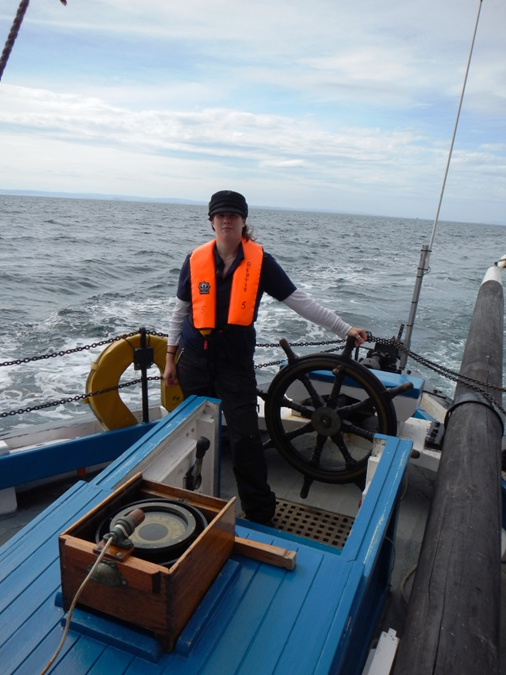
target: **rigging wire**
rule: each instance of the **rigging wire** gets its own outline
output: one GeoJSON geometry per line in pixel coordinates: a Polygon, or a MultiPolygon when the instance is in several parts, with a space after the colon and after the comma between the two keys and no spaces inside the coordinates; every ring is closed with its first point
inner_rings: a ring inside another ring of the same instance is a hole
{"type": "MultiPolygon", "coordinates": [[[[465,75],[458,108],[444,176],[442,186],[435,217],[430,243],[422,245],[416,279],[411,304],[409,317],[406,323],[406,333],[404,341],[405,346],[409,350],[411,343],[411,339],[424,275],[429,271],[429,262],[436,231],[448,174],[462,106],[469,71],[479,22],[482,4],[483,0],[479,0],[479,4],[465,75]]],[[[402,370],[406,367],[407,355],[405,352],[402,356],[400,366],[402,370]]]]}
{"type": "Polygon", "coordinates": [[[435,218],[431,237],[429,245],[429,251],[431,251],[433,245],[441,207],[452,155],[455,140],[463,102],[474,47],[482,5],[482,0],[479,0],[479,5],[470,50],[462,89],[450,147],[445,171],[440,195],[435,218]]]}

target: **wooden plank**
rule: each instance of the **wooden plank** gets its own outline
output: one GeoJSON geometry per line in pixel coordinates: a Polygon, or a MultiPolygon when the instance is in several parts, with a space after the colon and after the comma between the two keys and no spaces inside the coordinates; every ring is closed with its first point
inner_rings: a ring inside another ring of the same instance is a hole
{"type": "Polygon", "coordinates": [[[352,609],[360,598],[359,590],[363,587],[363,566],[358,562],[345,561],[338,557],[325,556],[312,584],[311,592],[304,604],[273,672],[277,675],[288,673],[312,673],[312,675],[326,675],[330,673],[350,673],[337,667],[342,656],[343,638],[352,629],[352,609]]]}
{"type": "Polygon", "coordinates": [[[225,601],[225,596],[241,570],[241,565],[235,560],[229,559],[225,564],[216,578],[200,604],[184,628],[179,637],[176,644],[176,652],[184,656],[189,656],[196,646],[202,636],[208,628],[215,615],[221,603],[225,601]]]}
{"type": "MultiPolygon", "coordinates": [[[[157,633],[164,633],[168,628],[166,612],[167,582],[170,571],[160,566],[132,557],[125,563],[116,563],[116,569],[126,585],[112,586],[97,582],[91,579],[80,595],[79,604],[91,607],[120,619],[136,624],[157,633]]],[[[75,595],[86,575],[89,566],[93,564],[98,556],[93,552],[94,544],[65,535],[60,538],[63,607],[67,611],[75,595]]]]}
{"type": "MultiPolygon", "coordinates": [[[[104,644],[95,640],[86,639],[81,637],[74,644],[72,648],[71,655],[72,666],[69,670],[68,658],[63,658],[59,659],[50,671],[50,675],[87,675],[97,661],[107,648],[104,644]]],[[[102,675],[107,675],[104,671],[102,675]]]]}
{"type": "MultiPolygon", "coordinates": [[[[123,653],[131,659],[138,657],[151,663],[157,663],[163,657],[164,652],[161,646],[154,636],[149,635],[135,627],[131,627],[121,622],[76,607],[73,612],[70,623],[70,631],[86,639],[90,638],[106,645],[119,653],[123,653]]],[[[62,626],[68,617],[67,613],[62,619],[62,626]]]]}
{"type": "Polygon", "coordinates": [[[179,559],[171,569],[170,587],[171,597],[167,610],[168,614],[168,623],[172,633],[169,637],[168,648],[172,650],[179,635],[214,580],[232,553],[234,543],[235,523],[235,505],[232,500],[222,509],[220,513],[179,559]]]}
{"type": "Polygon", "coordinates": [[[134,658],[133,656],[113,647],[108,647],[100,656],[96,662],[89,668],[87,675],[124,675],[134,658]]]}
{"type": "Polygon", "coordinates": [[[104,491],[94,488],[83,498],[81,491],[86,484],[80,480],[66,492],[54,501],[47,509],[43,511],[12,537],[0,548],[0,582],[4,577],[5,569],[4,564],[9,564],[8,560],[14,556],[19,562],[27,556],[22,553],[42,545],[55,531],[54,527],[55,519],[54,514],[61,509],[67,509],[73,499],[87,499],[89,503],[97,494],[104,495],[104,491]]]}
{"type": "MultiPolygon", "coordinates": [[[[256,573],[252,578],[241,601],[231,619],[222,629],[222,637],[208,657],[205,667],[205,673],[218,673],[222,675],[232,675],[238,672],[244,662],[246,654],[255,661],[258,654],[250,652],[251,642],[264,621],[266,612],[275,603],[279,613],[283,611],[275,601],[286,576],[290,576],[282,569],[270,566],[265,566],[255,561],[247,561],[252,565],[256,566],[256,573]]],[[[278,630],[272,638],[283,643],[286,639],[286,634],[278,630]]],[[[272,647],[269,643],[263,646],[266,651],[272,647]]],[[[262,672],[271,673],[270,669],[262,672]]],[[[261,673],[261,669],[256,672],[261,673]]]]}
{"type": "MultiPolygon", "coordinates": [[[[62,631],[59,625],[62,616],[62,612],[60,608],[55,607],[53,599],[49,598],[38,607],[32,607],[32,613],[25,622],[17,626],[15,631],[2,647],[0,653],[1,672],[7,674],[18,672],[17,669],[24,661],[29,659],[32,652],[37,652],[32,662],[32,670],[24,670],[32,675],[40,672],[45,664],[51,657],[58,644],[62,631]],[[48,639],[48,643],[41,649],[40,645],[48,639]]],[[[67,649],[71,647],[74,641],[73,637],[69,636],[68,644],[65,645],[67,649]]]]}
{"type": "Polygon", "coordinates": [[[38,607],[46,602],[52,603],[60,583],[59,562],[55,559],[52,564],[38,576],[34,575],[30,583],[24,586],[25,582],[24,577],[30,566],[24,566],[15,577],[2,586],[1,603],[2,607],[0,615],[0,649],[6,643],[19,627],[29,619],[31,615],[38,607]]]}
{"type": "MultiPolygon", "coordinates": [[[[214,651],[223,643],[223,647],[231,653],[237,648],[235,644],[227,642],[224,633],[235,620],[236,614],[243,603],[249,588],[259,569],[260,564],[250,559],[244,559],[239,566],[232,568],[231,580],[225,593],[221,588],[218,604],[213,607],[214,616],[210,616],[207,611],[206,597],[190,620],[180,636],[175,653],[170,655],[170,675],[189,675],[188,663],[190,663],[188,649],[191,648],[191,661],[193,672],[201,675],[212,672],[209,668],[209,661],[214,651]],[[186,642],[180,646],[179,641],[188,639],[188,635],[192,636],[189,646],[186,642]],[[174,657],[180,654],[185,656],[180,659],[174,657]],[[200,611],[203,607],[203,617],[200,611]]],[[[244,634],[241,640],[246,640],[244,634]]]]}
{"type": "MultiPolygon", "coordinates": [[[[297,623],[299,615],[310,593],[315,576],[323,558],[323,553],[302,546],[298,552],[297,572],[293,574],[284,574],[275,595],[275,601],[269,603],[259,626],[248,646],[248,650],[252,657],[241,664],[240,675],[258,675],[262,673],[271,673],[273,668],[281,656],[286,642],[297,623]]],[[[287,671],[295,674],[297,670],[287,671]]],[[[258,575],[262,575],[263,571],[259,570],[258,575]]],[[[262,583],[259,579],[253,583],[262,583]]],[[[299,646],[304,650],[304,644],[299,646]]],[[[253,594],[256,589],[252,588],[253,594]]]]}
{"type": "Polygon", "coordinates": [[[234,553],[248,557],[258,561],[286,569],[291,571],[295,568],[297,552],[280,547],[266,544],[257,541],[235,536],[234,553]]]}
{"type": "MultiPolygon", "coordinates": [[[[259,566],[232,620],[226,627],[222,639],[208,659],[205,672],[232,675],[238,672],[252,673],[296,673],[300,674],[311,673],[325,646],[329,626],[338,608],[342,592],[353,564],[343,562],[337,557],[307,548],[303,551],[301,546],[296,572],[289,574],[283,569],[248,561],[259,566]]],[[[336,648],[336,642],[328,657],[331,662],[336,648]]]]}
{"type": "Polygon", "coordinates": [[[359,560],[365,562],[369,572],[376,560],[396,504],[400,486],[410,454],[413,442],[392,437],[382,436],[378,434],[377,437],[386,439],[386,444],[373,479],[356,517],[350,534],[342,551],[343,558],[350,560],[359,560]]]}
{"type": "Polygon", "coordinates": [[[22,565],[25,570],[26,577],[20,588],[24,588],[40,571],[39,562],[34,565],[34,560],[45,561],[49,564],[58,557],[58,535],[66,529],[84,513],[88,512],[97,502],[102,500],[104,492],[86,483],[81,483],[66,498],[62,498],[54,505],[25,527],[19,537],[15,537],[5,545],[5,554],[0,565],[0,583],[4,582],[11,574],[16,574],[22,565]],[[32,561],[31,556],[35,556],[32,561]]]}

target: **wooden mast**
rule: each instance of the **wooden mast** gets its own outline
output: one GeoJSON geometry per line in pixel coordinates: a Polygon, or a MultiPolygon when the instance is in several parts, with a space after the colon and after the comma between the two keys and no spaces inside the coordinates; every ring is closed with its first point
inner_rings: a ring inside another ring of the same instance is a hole
{"type": "Polygon", "coordinates": [[[394,675],[474,675],[478,673],[499,674],[501,569],[500,539],[501,535],[501,448],[503,431],[502,420],[493,402],[501,404],[504,300],[500,269],[496,266],[489,269],[479,291],[459,375],[482,381],[485,396],[460,380],[456,390],[455,403],[449,415],[435,489],[409,605],[405,626],[393,671],[394,675]]]}

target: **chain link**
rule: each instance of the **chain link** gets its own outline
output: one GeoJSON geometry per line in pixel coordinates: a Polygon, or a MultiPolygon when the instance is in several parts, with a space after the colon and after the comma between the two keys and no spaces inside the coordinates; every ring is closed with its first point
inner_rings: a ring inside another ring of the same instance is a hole
{"type": "MultiPolygon", "coordinates": [[[[336,339],[332,340],[323,341],[315,342],[307,342],[289,343],[292,348],[311,346],[317,346],[333,344],[336,345],[342,344],[346,341],[343,339],[336,339]]],[[[256,347],[263,348],[280,348],[279,342],[276,343],[257,343],[256,347]]]]}
{"type": "Polygon", "coordinates": [[[499,410],[506,418],[506,410],[485,389],[491,389],[502,392],[506,391],[504,387],[488,383],[463,375],[443,366],[435,363],[413,352],[404,346],[404,344],[395,338],[387,339],[375,337],[369,334],[369,341],[374,342],[376,344],[393,345],[401,351],[405,353],[415,361],[444,377],[457,383],[462,383],[467,387],[479,393],[482,397],[486,399],[490,406],[499,410]]]}
{"type": "MultiPolygon", "coordinates": [[[[491,406],[496,408],[506,417],[506,411],[484,388],[496,390],[502,392],[506,392],[505,388],[500,386],[491,384],[468,377],[433,362],[407,348],[401,341],[395,338],[381,338],[368,333],[368,338],[367,342],[377,345],[393,346],[408,356],[413,360],[442,376],[457,383],[463,383],[470,389],[474,390],[486,399],[491,406]]],[[[334,340],[332,341],[324,341],[311,343],[305,342],[291,344],[291,348],[311,346],[318,346],[332,344],[342,344],[345,340],[334,340]]],[[[285,363],[286,359],[257,365],[254,368],[260,368],[285,363]]],[[[270,344],[259,344],[258,347],[279,347],[279,344],[272,343],[270,344]]],[[[338,346],[324,351],[324,353],[336,351],[339,347],[338,346]]]]}
{"type": "Polygon", "coordinates": [[[410,358],[444,376],[451,380],[467,383],[472,383],[498,391],[505,392],[506,388],[481,381],[460,374],[450,369],[435,363],[419,355],[405,347],[403,343],[394,338],[387,339],[375,337],[370,334],[370,341],[377,344],[392,345],[408,355],[410,358]]]}
{"type": "MultiPolygon", "coordinates": [[[[46,403],[23,409],[9,411],[0,414],[0,418],[4,418],[20,414],[28,413],[68,403],[82,401],[101,394],[107,393],[137,384],[141,383],[140,377],[139,379],[116,385],[100,390],[59,400],[46,403]]],[[[161,381],[161,376],[150,376],[146,378],[149,381],[161,381]]]]}
{"type": "MultiPolygon", "coordinates": [[[[345,341],[344,339],[333,340],[316,342],[310,342],[290,343],[291,348],[330,345],[330,344],[337,345],[332,348],[324,351],[321,353],[327,353],[336,351],[345,341]]],[[[282,364],[286,362],[286,358],[280,360],[259,364],[255,364],[254,368],[259,369],[282,364]]],[[[279,343],[259,343],[255,346],[262,348],[278,348],[280,347],[279,343]]]]}
{"type": "MultiPolygon", "coordinates": [[[[415,361],[442,376],[457,383],[461,382],[481,395],[493,406],[506,416],[506,411],[484,388],[492,389],[502,392],[506,391],[504,387],[490,384],[462,375],[450,369],[433,362],[407,348],[401,341],[395,338],[380,338],[368,333],[368,341],[377,345],[393,346],[415,361]]],[[[138,330],[134,332],[105,340],[63,351],[0,363],[0,367],[5,366],[19,365],[46,359],[54,358],[92,349],[130,338],[138,334],[138,330]]],[[[23,409],[0,413],[0,418],[36,411],[55,406],[78,401],[126,387],[137,384],[142,381],[138,379],[130,382],[110,387],[106,389],[55,401],[23,409]]],[[[291,344],[293,348],[335,345],[322,353],[330,353],[338,350],[345,340],[341,339],[313,342],[299,342],[291,344]]],[[[287,358],[255,365],[255,370],[283,364],[287,358]]],[[[257,348],[279,348],[279,343],[258,343],[257,348]]],[[[146,334],[161,337],[167,337],[166,333],[150,332],[146,334]]],[[[162,379],[158,376],[147,377],[147,380],[156,381],[162,379]]]]}
{"type": "MultiPolygon", "coordinates": [[[[139,334],[139,331],[135,331],[128,334],[124,334],[119,336],[79,347],[44,355],[29,357],[0,363],[0,367],[27,364],[27,363],[59,357],[85,351],[133,337],[139,334]]],[[[150,331],[147,336],[151,335],[166,338],[168,334],[150,331]]]]}

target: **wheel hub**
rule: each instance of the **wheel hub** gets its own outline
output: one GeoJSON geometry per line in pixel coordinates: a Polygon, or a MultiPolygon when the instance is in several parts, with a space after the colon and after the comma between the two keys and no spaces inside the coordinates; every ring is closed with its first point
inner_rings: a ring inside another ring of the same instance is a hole
{"type": "Polygon", "coordinates": [[[341,419],[337,412],[331,408],[324,406],[314,411],[311,418],[312,423],[314,428],[317,433],[330,437],[337,433],[341,427],[341,419]]]}

